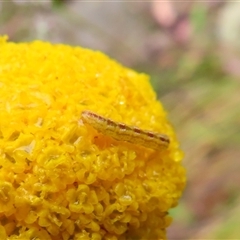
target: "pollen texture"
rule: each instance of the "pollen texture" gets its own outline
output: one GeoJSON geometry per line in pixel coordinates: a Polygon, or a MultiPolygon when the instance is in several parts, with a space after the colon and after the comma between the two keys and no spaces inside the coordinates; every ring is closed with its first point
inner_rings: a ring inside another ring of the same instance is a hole
{"type": "Polygon", "coordinates": [[[27,43],[16,43],[8,42],[5,37],[0,37],[0,239],[49,240],[71,240],[104,239],[108,240],[141,239],[166,239],[166,229],[172,222],[167,210],[176,206],[185,186],[185,171],[181,163],[183,157],[174,130],[167,120],[166,114],[151,86],[147,75],[138,73],[117,63],[102,53],[83,48],[38,41],[27,43]],[[171,143],[168,148],[159,151],[123,141],[117,141],[83,122],[80,114],[86,110],[128,125],[168,135],[171,143]]]}

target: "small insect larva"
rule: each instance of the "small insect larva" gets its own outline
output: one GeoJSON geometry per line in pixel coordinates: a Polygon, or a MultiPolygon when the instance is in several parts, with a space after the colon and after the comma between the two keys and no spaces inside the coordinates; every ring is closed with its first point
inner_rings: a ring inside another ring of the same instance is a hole
{"type": "Polygon", "coordinates": [[[146,130],[141,129],[133,126],[131,126],[118,122],[112,120],[99,115],[93,112],[87,110],[82,112],[82,118],[83,122],[90,125],[98,131],[119,141],[126,141],[135,144],[141,145],[145,147],[153,149],[158,150],[164,147],[167,148],[170,142],[169,137],[166,135],[146,130]]]}

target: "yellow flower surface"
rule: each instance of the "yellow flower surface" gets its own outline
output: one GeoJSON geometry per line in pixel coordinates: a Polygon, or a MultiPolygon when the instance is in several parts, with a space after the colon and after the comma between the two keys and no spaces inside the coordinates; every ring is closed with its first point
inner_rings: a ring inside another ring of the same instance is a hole
{"type": "Polygon", "coordinates": [[[102,53],[78,47],[72,47],[60,44],[53,45],[47,42],[37,41],[29,43],[17,43],[7,42],[5,37],[0,37],[0,239],[42,240],[79,239],[109,240],[138,239],[166,239],[166,229],[171,221],[167,210],[176,206],[185,185],[185,171],[181,164],[182,155],[173,129],[166,118],[166,114],[150,85],[148,76],[134,71],[122,66],[109,58],[102,53]],[[117,141],[83,122],[80,114],[87,109],[117,122],[168,135],[171,143],[167,149],[156,150],[132,143],[117,141]]]}

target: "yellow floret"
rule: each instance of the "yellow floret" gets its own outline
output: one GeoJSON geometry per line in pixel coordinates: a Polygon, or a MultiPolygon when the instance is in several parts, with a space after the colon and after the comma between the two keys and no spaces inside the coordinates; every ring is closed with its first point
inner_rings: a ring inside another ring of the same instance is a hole
{"type": "Polygon", "coordinates": [[[185,172],[181,164],[182,155],[173,129],[166,118],[166,114],[150,85],[148,76],[123,67],[100,52],[58,44],[54,45],[40,41],[18,44],[6,41],[6,37],[1,37],[0,42],[0,234],[0,239],[97,239],[166,239],[166,229],[171,221],[167,211],[176,205],[185,185],[185,172]],[[157,151],[134,144],[115,140],[110,137],[98,132],[90,126],[84,124],[80,117],[83,110],[89,110],[116,121],[168,135],[170,139],[170,146],[165,150],[157,151]]]}

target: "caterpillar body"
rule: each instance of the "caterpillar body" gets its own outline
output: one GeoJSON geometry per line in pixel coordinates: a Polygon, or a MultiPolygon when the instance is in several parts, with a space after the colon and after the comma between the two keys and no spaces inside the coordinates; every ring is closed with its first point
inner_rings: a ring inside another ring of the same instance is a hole
{"type": "Polygon", "coordinates": [[[91,111],[86,110],[81,113],[83,122],[90,125],[98,131],[119,141],[126,141],[131,143],[136,144],[149,148],[157,150],[164,148],[167,148],[170,142],[168,135],[157,133],[152,131],[144,130],[134,126],[130,126],[123,123],[114,121],[108,118],[106,118],[91,111]]]}

